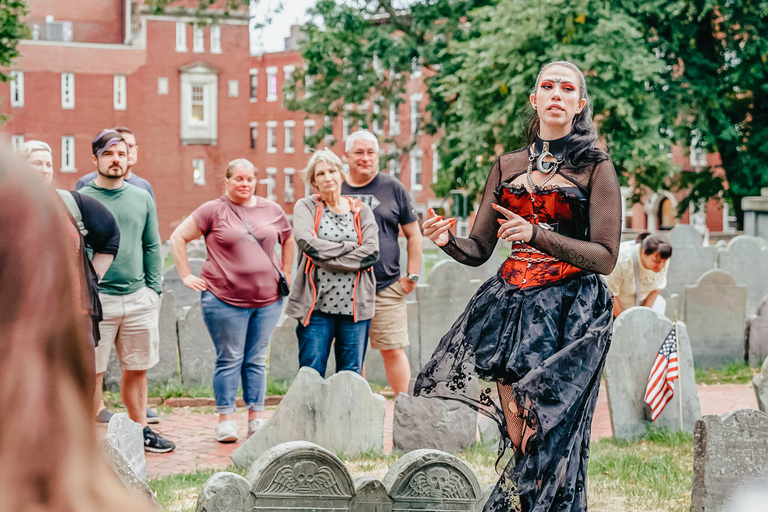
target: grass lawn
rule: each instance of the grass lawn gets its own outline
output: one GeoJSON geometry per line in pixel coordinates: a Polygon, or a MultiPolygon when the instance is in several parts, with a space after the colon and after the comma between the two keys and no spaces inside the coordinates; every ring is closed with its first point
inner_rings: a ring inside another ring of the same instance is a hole
{"type": "MultiPolygon", "coordinates": [[[[690,508],[690,497],[693,469],[692,436],[651,427],[643,437],[631,442],[607,438],[592,443],[591,447],[588,484],[589,505],[591,512],[687,512],[690,508]]],[[[169,476],[148,482],[165,511],[172,512],[193,511],[196,505],[197,495],[203,484],[217,470],[206,470],[169,476]]],[[[395,452],[388,455],[368,454],[355,458],[342,458],[352,477],[369,476],[381,479],[402,454],[395,452]]],[[[474,470],[482,486],[494,482],[498,479],[494,469],[496,454],[477,444],[458,456],[474,470]]],[[[245,476],[246,469],[230,466],[226,470],[245,476]]]]}
{"type": "Polygon", "coordinates": [[[752,377],[760,372],[760,367],[755,368],[751,368],[743,362],[732,362],[719,369],[706,368],[708,369],[695,368],[695,377],[697,384],[705,384],[709,385],[718,384],[747,384],[752,382],[752,377]]]}

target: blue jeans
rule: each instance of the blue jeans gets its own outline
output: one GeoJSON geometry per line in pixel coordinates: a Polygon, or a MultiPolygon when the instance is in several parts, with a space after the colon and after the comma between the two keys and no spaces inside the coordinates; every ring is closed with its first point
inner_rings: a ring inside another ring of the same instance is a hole
{"type": "Polygon", "coordinates": [[[204,291],[201,298],[202,310],[204,321],[213,341],[216,351],[216,362],[213,380],[213,385],[217,414],[230,414],[236,411],[236,397],[239,384],[242,378],[243,397],[248,409],[254,411],[263,411],[266,388],[266,355],[270,339],[279,319],[282,308],[282,298],[270,305],[260,308],[243,308],[230,305],[222,301],[209,291],[204,291]]]}
{"type": "Polygon", "coordinates": [[[335,339],[334,347],[337,372],[345,370],[361,373],[367,345],[370,320],[354,322],[352,315],[330,314],[314,311],[311,316],[309,324],[305,326],[300,322],[297,326],[297,333],[299,348],[299,361],[300,367],[310,367],[318,371],[322,377],[325,377],[328,359],[330,354],[331,344],[335,339]]]}

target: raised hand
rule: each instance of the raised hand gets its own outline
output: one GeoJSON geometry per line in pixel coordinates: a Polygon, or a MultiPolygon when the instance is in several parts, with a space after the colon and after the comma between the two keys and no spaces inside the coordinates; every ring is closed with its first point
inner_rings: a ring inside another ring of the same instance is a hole
{"type": "Polygon", "coordinates": [[[518,241],[527,242],[531,240],[533,232],[532,225],[527,221],[518,215],[497,204],[492,203],[492,207],[497,211],[503,215],[506,219],[498,219],[500,226],[497,235],[500,238],[509,242],[518,241]]]}
{"type": "Polygon", "coordinates": [[[445,219],[441,216],[436,215],[433,209],[429,208],[428,211],[428,218],[422,223],[423,235],[440,247],[444,246],[450,240],[449,231],[457,223],[454,218],[445,219]]]}

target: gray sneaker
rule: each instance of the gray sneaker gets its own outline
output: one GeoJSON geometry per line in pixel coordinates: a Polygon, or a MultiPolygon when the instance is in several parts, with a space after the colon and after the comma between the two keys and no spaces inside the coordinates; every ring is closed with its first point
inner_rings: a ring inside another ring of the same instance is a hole
{"type": "Polygon", "coordinates": [[[160,419],[158,415],[152,410],[148,407],[147,406],[146,413],[147,423],[150,424],[156,424],[160,423],[160,419]]]}
{"type": "Polygon", "coordinates": [[[96,422],[108,424],[110,420],[113,415],[109,410],[105,408],[106,409],[101,409],[98,413],[96,417],[96,422]]]}
{"type": "Polygon", "coordinates": [[[254,433],[261,428],[266,424],[266,420],[259,418],[248,421],[248,431],[247,436],[250,437],[254,433]]]}
{"type": "Polygon", "coordinates": [[[226,421],[219,422],[216,427],[216,438],[219,443],[230,443],[238,441],[238,430],[236,421],[232,420],[224,420],[226,421]]]}

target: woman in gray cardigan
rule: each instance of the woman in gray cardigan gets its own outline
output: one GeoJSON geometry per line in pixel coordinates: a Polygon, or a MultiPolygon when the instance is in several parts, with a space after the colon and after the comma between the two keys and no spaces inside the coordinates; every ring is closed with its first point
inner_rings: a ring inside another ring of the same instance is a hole
{"type": "Polygon", "coordinates": [[[354,198],[341,196],[341,187],[345,173],[341,160],[329,149],[314,152],[305,171],[305,181],[313,186],[319,193],[300,199],[294,207],[294,236],[300,251],[296,275],[291,287],[286,314],[298,320],[299,364],[316,369],[324,378],[332,341],[334,346],[337,371],[347,370],[361,373],[371,319],[374,314],[376,281],[372,268],[379,256],[378,229],[371,207],[354,198]]]}

